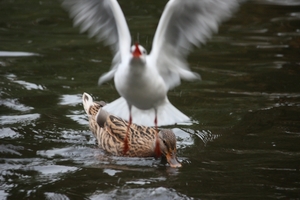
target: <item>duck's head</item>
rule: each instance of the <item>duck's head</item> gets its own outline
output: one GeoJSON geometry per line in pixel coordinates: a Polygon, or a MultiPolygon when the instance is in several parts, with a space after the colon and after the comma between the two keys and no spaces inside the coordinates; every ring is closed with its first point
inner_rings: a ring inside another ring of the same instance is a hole
{"type": "Polygon", "coordinates": [[[145,58],[147,54],[147,52],[145,48],[140,45],[136,42],[131,48],[131,52],[133,60],[141,60],[141,61],[145,60],[145,58]]]}
{"type": "Polygon", "coordinates": [[[176,137],[172,130],[166,129],[165,130],[161,130],[158,134],[160,146],[161,153],[166,157],[167,161],[170,165],[172,167],[180,167],[182,166],[180,162],[178,160],[176,154],[176,137]]]}

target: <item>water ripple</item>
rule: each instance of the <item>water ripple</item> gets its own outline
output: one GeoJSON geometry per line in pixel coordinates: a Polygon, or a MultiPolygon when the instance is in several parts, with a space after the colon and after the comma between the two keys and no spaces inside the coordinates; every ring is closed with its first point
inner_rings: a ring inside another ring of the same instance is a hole
{"type": "Polygon", "coordinates": [[[36,119],[40,118],[40,114],[36,113],[34,114],[29,114],[21,115],[3,116],[5,115],[0,116],[0,124],[5,125],[10,124],[14,124],[18,123],[27,124],[32,122],[33,121],[38,120],[36,119]]]}
{"type": "Polygon", "coordinates": [[[6,145],[1,144],[0,147],[0,153],[3,154],[8,154],[21,156],[22,154],[18,152],[18,150],[22,150],[25,148],[21,146],[15,146],[10,144],[6,145]]]}
{"type": "Polygon", "coordinates": [[[62,173],[73,172],[79,169],[76,167],[72,167],[60,165],[55,165],[51,164],[49,165],[40,165],[31,167],[29,168],[39,172],[44,175],[50,175],[62,173]]]}
{"type": "Polygon", "coordinates": [[[300,4],[299,0],[252,0],[255,2],[261,4],[266,4],[286,6],[296,6],[300,5],[300,4]]]}
{"type": "Polygon", "coordinates": [[[23,112],[32,110],[33,108],[34,107],[27,106],[23,104],[19,103],[17,99],[5,99],[5,101],[0,101],[0,105],[3,105],[11,109],[13,109],[19,111],[23,111],[23,112]]]}
{"type": "Polygon", "coordinates": [[[70,105],[75,106],[81,103],[82,101],[82,94],[77,94],[75,95],[63,95],[60,97],[60,101],[59,104],[62,105],[70,105]]]}
{"type": "Polygon", "coordinates": [[[18,84],[23,86],[24,87],[28,90],[45,90],[46,88],[45,86],[39,85],[38,85],[34,83],[27,82],[23,80],[17,80],[17,76],[13,74],[9,74],[5,76],[7,77],[6,78],[11,81],[18,84]]]}
{"type": "Polygon", "coordinates": [[[125,188],[112,190],[108,192],[100,191],[95,192],[94,194],[89,197],[89,198],[93,200],[100,199],[115,199],[116,197],[119,199],[133,199],[131,200],[139,199],[150,200],[155,199],[159,200],[174,199],[174,200],[181,199],[179,200],[188,199],[193,199],[186,196],[180,193],[173,189],[163,187],[160,187],[156,188],[145,188],[147,189],[142,188],[128,189],[125,188]]]}
{"type": "Polygon", "coordinates": [[[0,57],[19,57],[34,56],[39,56],[39,54],[35,53],[27,52],[23,52],[7,51],[0,51],[0,57]]]}
{"type": "Polygon", "coordinates": [[[47,200],[69,200],[69,198],[65,195],[57,193],[50,192],[46,192],[45,195],[47,200]]]}

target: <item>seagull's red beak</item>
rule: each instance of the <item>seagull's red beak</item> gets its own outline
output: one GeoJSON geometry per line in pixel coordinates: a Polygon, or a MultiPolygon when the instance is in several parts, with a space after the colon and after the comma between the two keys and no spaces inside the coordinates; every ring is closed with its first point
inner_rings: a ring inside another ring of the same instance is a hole
{"type": "Polygon", "coordinates": [[[140,57],[142,54],[139,48],[139,44],[137,43],[135,43],[135,49],[133,53],[132,52],[133,56],[134,57],[140,57]]]}

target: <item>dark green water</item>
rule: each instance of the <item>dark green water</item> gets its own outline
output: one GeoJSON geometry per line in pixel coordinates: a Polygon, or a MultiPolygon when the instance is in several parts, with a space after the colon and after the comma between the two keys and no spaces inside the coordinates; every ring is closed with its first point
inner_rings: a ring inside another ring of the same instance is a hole
{"type": "MultiPolygon", "coordinates": [[[[100,75],[109,69],[112,57],[108,48],[87,38],[86,34],[79,34],[66,13],[57,1],[45,0],[40,1],[2,0],[0,4],[0,199],[258,199],[300,199],[300,1],[294,0],[253,0],[242,4],[238,12],[228,21],[220,26],[220,31],[204,46],[194,51],[189,57],[189,62],[192,69],[201,74],[203,80],[198,82],[183,82],[181,86],[169,92],[169,100],[183,112],[200,122],[191,126],[173,127],[178,139],[178,155],[184,166],[179,169],[173,169],[155,159],[109,157],[95,145],[95,140],[89,130],[86,117],[81,102],[81,96],[84,91],[90,94],[97,100],[112,101],[118,97],[112,81],[98,88],[97,82],[100,75]],[[19,53],[13,56],[13,52],[28,52],[36,54],[26,56],[19,53]]],[[[157,23],[166,1],[155,1],[119,0],[127,18],[133,38],[139,40],[149,51],[157,23]]]]}

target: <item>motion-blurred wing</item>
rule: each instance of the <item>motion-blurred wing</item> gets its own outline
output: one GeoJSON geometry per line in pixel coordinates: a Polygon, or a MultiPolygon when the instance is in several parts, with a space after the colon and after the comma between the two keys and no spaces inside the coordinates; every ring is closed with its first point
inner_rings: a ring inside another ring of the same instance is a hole
{"type": "Polygon", "coordinates": [[[69,11],[71,18],[74,18],[74,26],[80,26],[81,33],[82,32],[88,31],[89,37],[96,37],[98,41],[104,41],[105,44],[111,47],[115,55],[113,62],[112,70],[106,74],[102,76],[104,80],[102,82],[106,81],[114,76],[114,72],[116,71],[116,65],[121,62],[124,57],[128,56],[130,52],[131,38],[127,24],[123,13],[119,5],[116,0],[63,0],[62,5],[65,9],[69,11]]]}
{"type": "Polygon", "coordinates": [[[196,73],[191,72],[186,62],[186,57],[193,45],[198,46],[202,43],[204,43],[211,37],[214,32],[217,32],[219,24],[230,17],[232,13],[238,6],[237,0],[170,0],[167,4],[160,20],[153,42],[151,54],[149,56],[149,62],[156,62],[151,65],[157,66],[160,73],[164,78],[167,85],[170,89],[180,84],[180,78],[188,80],[198,79],[201,77],[196,73]]]}

